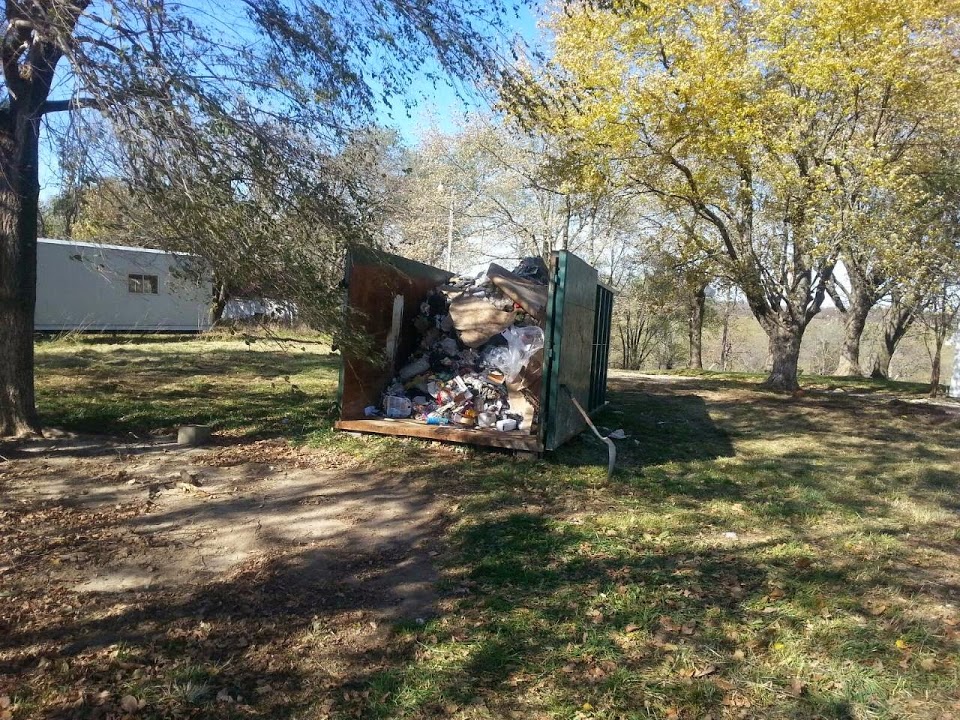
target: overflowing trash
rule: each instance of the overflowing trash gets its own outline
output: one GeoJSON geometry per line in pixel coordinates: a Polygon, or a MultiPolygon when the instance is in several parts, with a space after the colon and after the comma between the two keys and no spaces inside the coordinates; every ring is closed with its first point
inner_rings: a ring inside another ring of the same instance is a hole
{"type": "Polygon", "coordinates": [[[370,406],[365,409],[365,416],[416,420],[427,424],[533,434],[538,424],[545,319],[548,296],[548,270],[541,258],[525,258],[513,272],[494,263],[476,278],[456,276],[430,291],[420,305],[420,314],[412,321],[420,341],[384,391],[380,407],[370,406]]]}

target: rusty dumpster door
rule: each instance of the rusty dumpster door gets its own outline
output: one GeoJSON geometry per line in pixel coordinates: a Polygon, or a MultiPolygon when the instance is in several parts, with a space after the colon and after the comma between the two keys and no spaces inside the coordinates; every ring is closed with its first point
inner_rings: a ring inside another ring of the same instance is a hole
{"type": "Polygon", "coordinates": [[[595,268],[568,251],[561,251],[553,255],[550,299],[546,326],[544,409],[542,414],[545,430],[545,448],[552,451],[586,428],[586,423],[570,399],[572,394],[585,409],[591,406],[592,377],[595,363],[594,354],[598,274],[595,268]]]}

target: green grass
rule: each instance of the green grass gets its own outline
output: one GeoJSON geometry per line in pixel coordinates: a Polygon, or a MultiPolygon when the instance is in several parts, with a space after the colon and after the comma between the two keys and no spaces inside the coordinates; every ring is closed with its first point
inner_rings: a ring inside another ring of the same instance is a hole
{"type": "Polygon", "coordinates": [[[456,470],[457,482],[467,487],[445,567],[448,598],[439,616],[424,628],[406,632],[414,658],[369,680],[370,699],[343,704],[343,717],[428,717],[689,718],[715,717],[838,718],[947,717],[960,706],[960,664],[955,601],[959,587],[957,513],[960,508],[960,416],[906,402],[919,388],[858,381],[867,397],[811,392],[797,399],[762,393],[734,379],[707,377],[695,384],[666,387],[619,379],[599,423],[624,429],[632,437],[620,443],[619,470],[610,484],[603,478],[604,449],[585,435],[541,462],[522,466],[478,454],[456,470]]]}
{"type": "MultiPolygon", "coordinates": [[[[625,429],[615,478],[606,481],[604,446],[585,434],[538,462],[516,462],[506,454],[469,449],[455,464],[415,442],[343,436],[328,429],[335,382],[335,361],[321,352],[192,340],[172,343],[50,344],[38,348],[39,401],[46,422],[75,429],[143,432],[208,419],[235,433],[288,432],[315,445],[332,446],[450,495],[449,523],[443,529],[441,604],[425,624],[399,625],[389,651],[374,661],[364,656],[317,705],[317,717],[355,718],[791,718],[960,718],[960,416],[948,409],[911,403],[924,386],[807,377],[805,394],[789,397],[760,392],[753,377],[701,374],[679,384],[651,383],[622,374],[611,383],[610,406],[596,418],[600,426],[625,429]]],[[[211,669],[171,679],[165,689],[183,700],[211,669]]],[[[306,694],[288,707],[309,707],[306,694]]]]}
{"type": "Polygon", "coordinates": [[[313,338],[280,340],[267,337],[240,339],[222,335],[198,336],[72,336],[37,343],[37,401],[42,423],[74,431],[111,434],[130,433],[138,434],[167,433],[182,424],[212,424],[220,433],[254,435],[281,434],[298,438],[332,425],[340,358],[329,353],[329,347],[313,338]]]}

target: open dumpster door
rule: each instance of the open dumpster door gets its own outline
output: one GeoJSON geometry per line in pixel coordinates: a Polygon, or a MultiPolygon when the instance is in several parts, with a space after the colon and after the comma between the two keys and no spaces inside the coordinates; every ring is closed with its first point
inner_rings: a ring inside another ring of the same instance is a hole
{"type": "Polygon", "coordinates": [[[577,399],[581,406],[593,411],[604,403],[612,293],[599,283],[597,270],[570,252],[562,251],[554,254],[545,351],[544,421],[545,449],[553,450],[586,428],[585,421],[571,400],[571,396],[577,399]]]}

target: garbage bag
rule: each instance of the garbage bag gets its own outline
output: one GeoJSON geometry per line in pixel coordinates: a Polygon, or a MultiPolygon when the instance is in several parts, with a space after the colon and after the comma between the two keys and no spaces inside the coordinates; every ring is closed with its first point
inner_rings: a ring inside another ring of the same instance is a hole
{"type": "Polygon", "coordinates": [[[495,367],[503,372],[508,382],[515,382],[517,378],[532,356],[544,346],[544,333],[541,327],[535,326],[512,327],[501,333],[507,342],[507,346],[499,346],[490,348],[484,353],[483,362],[488,367],[495,367]]]}

